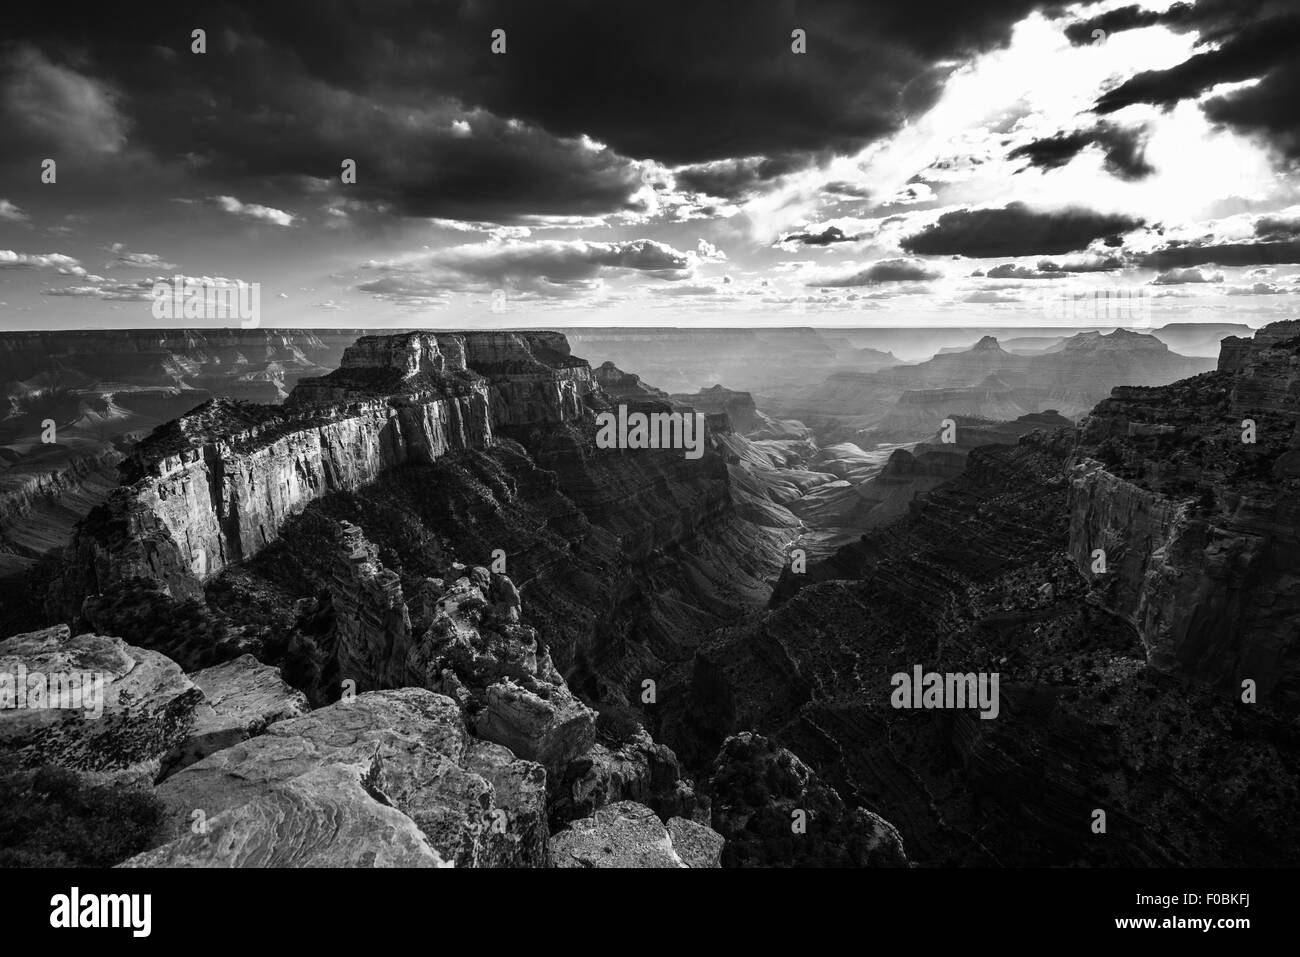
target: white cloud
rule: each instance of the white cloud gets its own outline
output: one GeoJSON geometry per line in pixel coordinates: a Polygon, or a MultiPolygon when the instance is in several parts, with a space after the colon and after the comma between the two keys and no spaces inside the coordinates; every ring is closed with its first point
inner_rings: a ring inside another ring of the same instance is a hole
{"type": "Polygon", "coordinates": [[[256,204],[247,204],[232,196],[224,195],[209,198],[209,201],[227,213],[270,223],[281,226],[291,226],[296,218],[293,214],[274,208],[256,204]]]}

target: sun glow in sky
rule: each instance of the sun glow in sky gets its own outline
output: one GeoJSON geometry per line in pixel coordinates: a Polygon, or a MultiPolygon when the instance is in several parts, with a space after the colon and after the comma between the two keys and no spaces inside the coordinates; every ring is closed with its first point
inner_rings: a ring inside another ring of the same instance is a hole
{"type": "Polygon", "coordinates": [[[207,15],[208,52],[192,54],[189,27],[165,15],[133,33],[128,22],[71,40],[36,26],[0,51],[0,114],[12,147],[0,163],[0,328],[154,326],[148,294],[154,280],[181,275],[260,283],[264,326],[831,325],[1045,325],[1044,303],[1065,288],[1145,288],[1161,321],[1267,322],[1293,315],[1300,284],[1299,122],[1274,119],[1297,76],[1289,61],[1236,56],[1253,42],[1244,25],[1295,31],[1298,15],[1275,3],[1202,1],[1180,13],[1168,4],[1082,3],[1049,13],[1032,0],[1008,0],[969,11],[987,22],[948,26],[923,3],[830,4],[805,19],[809,52],[792,53],[784,5],[758,3],[742,37],[709,14],[689,15],[689,43],[667,28],[629,38],[591,4],[565,1],[544,14],[488,3],[514,45],[494,60],[475,14],[439,9],[432,23],[336,11],[340,21],[314,33],[243,4],[215,4],[207,15]],[[357,160],[357,183],[340,182],[342,159],[357,160]],[[57,160],[57,181],[40,181],[45,158],[57,160]],[[578,51],[607,72],[576,71],[578,51]]]}

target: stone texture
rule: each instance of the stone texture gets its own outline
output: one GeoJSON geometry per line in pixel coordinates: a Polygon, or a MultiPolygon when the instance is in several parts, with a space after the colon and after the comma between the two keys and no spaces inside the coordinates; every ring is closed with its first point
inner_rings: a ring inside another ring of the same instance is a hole
{"type": "Polygon", "coordinates": [[[570,355],[562,334],[494,333],[447,335],[420,333],[362,338],[345,352],[340,368],[327,376],[302,379],[282,407],[214,399],[152,432],[122,466],[123,483],[90,518],[71,545],[73,561],[62,588],[62,601],[74,610],[82,598],[126,577],[153,577],[164,581],[175,595],[198,596],[201,585],[230,564],[252,557],[277,539],[285,522],[312,501],[332,492],[359,489],[393,467],[408,463],[431,463],[452,450],[488,447],[494,440],[494,426],[560,423],[579,417],[595,384],[587,363],[570,355]]]}
{"type": "Polygon", "coordinates": [[[398,687],[408,684],[407,659],[412,649],[411,623],[399,577],[380,563],[376,547],[366,539],[360,529],[348,522],[339,522],[340,538],[334,573],[328,586],[335,613],[335,631],[340,679],[354,681],[359,691],[398,687]]]}
{"type": "Polygon", "coordinates": [[[667,830],[651,809],[631,801],[623,801],[601,808],[591,817],[578,820],[552,837],[550,848],[550,866],[564,868],[681,868],[694,866],[715,867],[721,838],[701,825],[675,818],[667,830]],[[684,841],[680,849],[675,846],[674,833],[684,841]]]}
{"type": "Polygon", "coordinates": [[[675,816],[668,821],[666,827],[675,852],[688,868],[721,868],[721,855],[725,842],[722,836],[705,825],[675,816]]]}
{"type": "Polygon", "coordinates": [[[163,772],[165,777],[215,752],[262,733],[267,726],[277,721],[301,716],[311,710],[306,697],[284,682],[277,668],[261,664],[249,654],[189,675],[194,685],[203,692],[204,698],[195,710],[194,722],[181,746],[167,758],[163,772]]]}
{"type": "Polygon", "coordinates": [[[585,753],[571,761],[565,770],[553,802],[552,821],[562,823],[576,818],[589,816],[602,806],[624,800],[632,800],[650,807],[663,819],[678,815],[708,821],[707,801],[697,795],[673,751],[665,745],[658,744],[639,726],[630,739],[619,743],[600,739],[585,753]]]}
{"type": "Polygon", "coordinates": [[[424,868],[448,866],[412,819],[377,798],[364,784],[370,769],[365,765],[331,764],[302,774],[253,799],[224,810],[174,840],[127,860],[122,867],[278,867],[391,867],[424,868]]]}
{"type": "MultiPolygon", "coordinates": [[[[363,768],[366,788],[376,802],[393,808],[414,822],[440,857],[459,866],[538,866],[544,861],[546,838],[545,813],[545,774],[543,768],[468,737],[458,706],[452,700],[420,688],[369,692],[295,719],[274,723],[264,734],[207,757],[164,781],[157,792],[168,808],[168,838],[182,837],[197,809],[210,819],[251,802],[264,801],[287,787],[310,788],[313,773],[325,767],[363,768]]],[[[246,814],[245,820],[267,819],[268,811],[246,814]]],[[[182,845],[183,853],[193,852],[193,845],[182,845]]]]}
{"type": "Polygon", "coordinates": [[[538,762],[553,773],[561,773],[570,761],[587,751],[595,742],[594,713],[574,697],[565,687],[535,681],[530,688],[507,679],[489,686],[486,691],[484,709],[473,718],[474,732],[483,738],[502,744],[521,757],[538,762]]]}
{"type": "Polygon", "coordinates": [[[1079,570],[1094,582],[1098,598],[1137,627],[1153,668],[1187,675],[1226,691],[1239,690],[1243,679],[1255,681],[1261,702],[1293,711],[1300,706],[1300,648],[1294,639],[1294,622],[1300,613],[1300,586],[1294,571],[1300,561],[1300,491],[1289,464],[1295,456],[1300,425],[1300,323],[1288,322],[1267,326],[1252,339],[1226,338],[1218,372],[1157,388],[1118,388],[1086,421],[1070,474],[1070,552],[1079,570]],[[1105,550],[1107,571],[1096,575],[1092,569],[1094,549],[1105,550]],[[1244,418],[1256,422],[1256,442],[1242,442],[1244,418]]]}
{"type": "Polygon", "coordinates": [[[122,639],[91,634],[72,636],[66,624],[31,633],[13,636],[0,643],[0,673],[14,675],[25,669],[27,674],[64,675],[73,672],[102,674],[103,682],[102,716],[89,718],[84,710],[16,708],[0,711],[0,745],[15,752],[23,765],[51,764],[87,773],[98,779],[111,779],[126,782],[152,782],[160,772],[166,757],[189,736],[204,695],[173,661],[158,653],[126,644],[122,639]]]}

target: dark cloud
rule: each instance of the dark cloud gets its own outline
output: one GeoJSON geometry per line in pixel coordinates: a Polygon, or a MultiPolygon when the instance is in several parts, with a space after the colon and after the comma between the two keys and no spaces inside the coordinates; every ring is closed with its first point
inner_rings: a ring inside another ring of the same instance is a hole
{"type": "Polygon", "coordinates": [[[824,185],[823,192],[836,197],[851,199],[867,199],[872,195],[871,191],[864,186],[846,181],[834,181],[824,185]]]}
{"type": "Polygon", "coordinates": [[[1273,70],[1254,86],[1209,99],[1204,105],[1205,115],[1212,121],[1246,133],[1259,135],[1272,144],[1285,156],[1291,159],[1300,159],[1300,113],[1295,106],[1300,100],[1300,67],[1293,63],[1273,70]]]}
{"type": "Polygon", "coordinates": [[[596,290],[604,276],[636,274],[672,282],[689,278],[697,257],[657,241],[643,239],[621,242],[537,240],[471,244],[442,248],[418,256],[364,263],[363,268],[377,276],[358,285],[357,289],[383,299],[406,303],[440,301],[452,292],[485,292],[499,288],[511,295],[533,298],[571,298],[596,290]]]}
{"type": "Polygon", "coordinates": [[[1063,278],[1067,273],[1058,269],[1036,269],[1032,267],[1022,265],[1007,263],[989,269],[985,274],[989,279],[1025,279],[1030,280],[1063,278]]]}
{"type": "Polygon", "coordinates": [[[1060,261],[1042,260],[1036,265],[1040,272],[1064,273],[1083,273],[1106,272],[1122,269],[1126,265],[1123,259],[1117,256],[1110,255],[1106,256],[1086,256],[1072,258],[1060,261]]]}
{"type": "Polygon", "coordinates": [[[1147,131],[1144,127],[1125,129],[1109,123],[1100,123],[1090,128],[1035,141],[1012,150],[1008,155],[1009,159],[1026,158],[1032,166],[1046,170],[1058,168],[1066,165],[1085,148],[1094,144],[1102,148],[1104,168],[1113,175],[1125,180],[1139,180],[1156,171],[1145,159],[1147,131]]]}
{"type": "Polygon", "coordinates": [[[682,175],[689,189],[733,199],[778,174],[856,149],[890,133],[934,102],[951,70],[967,56],[1007,43],[1012,25],[1040,4],[1040,0],[875,0],[828,0],[798,8],[783,0],[668,0],[644,11],[600,0],[354,3],[349,0],[253,0],[181,6],[143,1],[124,9],[92,5],[73,16],[44,4],[9,22],[6,134],[20,169],[71,130],[86,149],[121,153],[126,145],[195,180],[197,195],[232,195],[294,212],[285,196],[305,181],[338,185],[339,161],[357,159],[358,181],[346,194],[401,214],[515,223],[532,216],[583,216],[638,210],[639,171],[630,160],[654,159],[672,167],[757,157],[720,170],[692,169],[682,175]],[[65,102],[68,122],[41,129],[21,103],[65,102]],[[796,27],[807,31],[808,55],[792,54],[790,33],[796,27]],[[191,30],[207,29],[208,53],[191,54],[191,30]],[[508,52],[491,55],[490,33],[504,28],[508,52]]]}
{"type": "Polygon", "coordinates": [[[810,283],[806,285],[820,287],[850,287],[905,282],[919,282],[937,279],[943,275],[940,271],[919,260],[899,259],[881,260],[864,269],[845,276],[810,283]]]}
{"type": "Polygon", "coordinates": [[[791,234],[783,237],[778,241],[782,243],[788,243],[792,242],[815,246],[825,246],[841,242],[850,241],[858,237],[846,235],[840,228],[833,226],[829,226],[820,232],[816,233],[803,232],[791,234]]]}
{"type": "Polygon", "coordinates": [[[673,171],[678,187],[727,200],[744,199],[780,176],[806,168],[813,163],[813,156],[794,154],[775,157],[752,157],[722,160],[682,167],[673,171]]]}
{"type": "MultiPolygon", "coordinates": [[[[1105,115],[1142,102],[1168,108],[1183,100],[1197,98],[1219,84],[1257,80],[1256,84],[1209,99],[1202,105],[1207,119],[1240,132],[1262,137],[1290,159],[1300,158],[1300,114],[1293,106],[1300,94],[1300,71],[1295,52],[1300,45],[1300,17],[1292,0],[1202,0],[1194,6],[1155,20],[1182,29],[1196,29],[1201,51],[1171,68],[1140,73],[1099,97],[1094,110],[1105,115]]],[[[1079,24],[1077,32],[1106,18],[1102,16],[1079,24]]]]}
{"type": "Polygon", "coordinates": [[[1292,264],[1300,264],[1300,240],[1276,242],[1205,244],[1173,244],[1137,257],[1136,263],[1143,267],[1164,270],[1205,265],[1235,266],[1292,264]]]}
{"type": "Polygon", "coordinates": [[[1222,283],[1225,279],[1223,272],[1208,272],[1196,267],[1172,269],[1162,273],[1152,280],[1153,285],[1172,285],[1222,283]]]}
{"type": "Polygon", "coordinates": [[[1070,133],[1063,133],[1049,138],[1037,140],[1014,149],[1007,154],[1009,159],[1027,158],[1031,166],[1043,169],[1055,169],[1065,166],[1080,152],[1094,141],[1092,131],[1077,131],[1070,133]]]}
{"type": "Polygon", "coordinates": [[[1171,26],[1186,24],[1191,20],[1195,4],[1181,2],[1173,4],[1167,11],[1150,11],[1134,5],[1112,10],[1090,18],[1072,23],[1066,27],[1065,34],[1073,45],[1086,45],[1094,42],[1094,32],[1099,29],[1107,35],[1124,31],[1161,24],[1171,26]]]}
{"type": "Polygon", "coordinates": [[[906,252],[922,255],[960,255],[976,258],[1010,257],[1063,254],[1082,250],[1095,240],[1112,237],[1143,225],[1141,220],[1120,214],[1105,214],[1081,208],[1069,208],[1053,211],[1034,211],[1023,203],[1012,203],[1001,209],[965,209],[946,213],[920,232],[902,240],[901,245],[906,252]]]}
{"type": "Polygon", "coordinates": [[[1262,240],[1279,240],[1300,239],[1300,218],[1285,218],[1278,216],[1264,216],[1257,220],[1254,227],[1255,234],[1262,240]]]}

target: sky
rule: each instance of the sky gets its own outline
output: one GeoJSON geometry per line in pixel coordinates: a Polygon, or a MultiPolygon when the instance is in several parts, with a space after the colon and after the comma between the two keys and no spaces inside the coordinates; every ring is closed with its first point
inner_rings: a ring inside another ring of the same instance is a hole
{"type": "Polygon", "coordinates": [[[1295,316],[1300,286],[1300,8],[1294,0],[1047,3],[1031,0],[730,0],[647,3],[612,0],[374,2],[259,0],[246,3],[105,5],[73,15],[51,3],[15,15],[0,49],[0,329],[193,326],[201,322],[154,318],[154,284],[178,277],[259,284],[262,326],[354,327],[703,326],[1040,326],[1062,320],[1061,300],[1119,293],[1140,296],[1153,321],[1268,322],[1295,316]]]}

